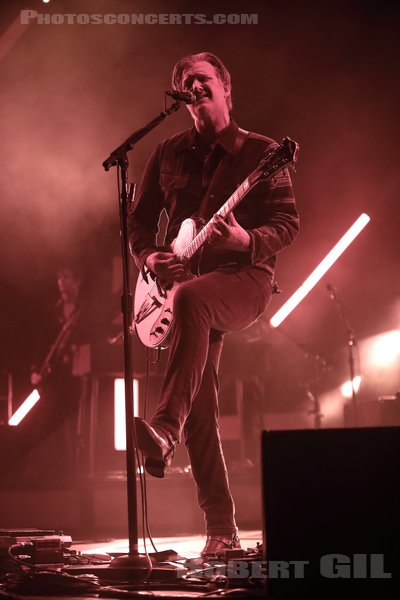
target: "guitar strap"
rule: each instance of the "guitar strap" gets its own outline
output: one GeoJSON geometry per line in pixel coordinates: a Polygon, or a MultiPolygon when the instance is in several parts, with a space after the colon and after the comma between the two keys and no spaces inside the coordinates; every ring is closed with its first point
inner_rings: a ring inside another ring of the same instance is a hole
{"type": "Polygon", "coordinates": [[[218,203],[219,197],[215,192],[222,181],[228,179],[229,175],[233,168],[237,163],[240,152],[241,149],[250,132],[240,128],[238,128],[234,142],[233,149],[233,156],[227,153],[220,161],[208,187],[207,191],[201,203],[198,215],[201,221],[207,222],[219,207],[218,203]]]}

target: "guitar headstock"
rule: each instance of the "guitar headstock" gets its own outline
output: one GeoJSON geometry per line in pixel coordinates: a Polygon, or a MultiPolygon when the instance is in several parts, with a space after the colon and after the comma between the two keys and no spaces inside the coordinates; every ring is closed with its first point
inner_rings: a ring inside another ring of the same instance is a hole
{"type": "Polygon", "coordinates": [[[290,166],[294,167],[297,161],[299,146],[296,142],[288,137],[287,137],[282,140],[281,144],[270,151],[269,150],[256,168],[257,176],[261,179],[268,179],[286,167],[290,166]]]}

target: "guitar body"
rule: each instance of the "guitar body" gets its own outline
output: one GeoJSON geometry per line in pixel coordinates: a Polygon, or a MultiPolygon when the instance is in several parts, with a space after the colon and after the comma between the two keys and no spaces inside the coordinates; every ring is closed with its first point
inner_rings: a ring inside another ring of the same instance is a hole
{"type": "MultiPolygon", "coordinates": [[[[176,291],[181,283],[175,282],[171,288],[167,290],[160,289],[156,282],[148,275],[146,281],[140,273],[136,285],[134,304],[134,325],[138,336],[141,342],[146,346],[152,348],[166,348],[168,345],[168,339],[173,320],[173,299],[176,291]]],[[[187,219],[182,222],[177,236],[172,244],[173,252],[178,255],[192,242],[196,235],[196,225],[194,219],[187,219]]],[[[188,279],[193,277],[189,272],[188,279]]]]}

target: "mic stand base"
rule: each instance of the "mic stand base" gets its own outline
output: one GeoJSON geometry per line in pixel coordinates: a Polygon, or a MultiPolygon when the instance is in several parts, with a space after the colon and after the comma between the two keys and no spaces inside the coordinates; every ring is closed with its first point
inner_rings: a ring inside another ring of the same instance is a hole
{"type": "Polygon", "coordinates": [[[113,559],[108,568],[142,569],[149,570],[153,567],[150,559],[147,555],[133,554],[128,554],[119,556],[113,559]]]}
{"type": "Polygon", "coordinates": [[[118,556],[113,559],[108,567],[108,571],[112,573],[112,578],[125,580],[129,579],[137,581],[167,581],[176,580],[187,574],[187,570],[183,566],[166,562],[159,563],[155,557],[149,559],[146,555],[133,555],[130,554],[118,556]]]}
{"type": "Polygon", "coordinates": [[[64,567],[61,571],[71,575],[80,575],[87,574],[94,575],[106,584],[112,584],[118,581],[123,582],[130,581],[140,585],[145,581],[147,586],[151,582],[176,582],[187,574],[188,570],[181,564],[175,564],[167,562],[151,564],[150,565],[146,556],[140,556],[146,560],[142,565],[137,564],[137,557],[130,555],[126,555],[113,558],[109,565],[73,565],[64,567]]]}

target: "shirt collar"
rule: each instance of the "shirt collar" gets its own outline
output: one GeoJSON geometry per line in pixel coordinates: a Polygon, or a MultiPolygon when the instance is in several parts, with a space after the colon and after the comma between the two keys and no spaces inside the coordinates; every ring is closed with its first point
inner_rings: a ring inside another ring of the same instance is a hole
{"type": "MultiPolygon", "coordinates": [[[[238,128],[238,126],[232,119],[226,128],[224,128],[217,136],[215,143],[221,146],[227,153],[233,154],[234,150],[234,145],[238,128]]],[[[187,150],[194,147],[198,141],[199,134],[194,126],[192,129],[186,131],[184,136],[181,139],[176,146],[176,150],[179,151],[187,150]]]]}

